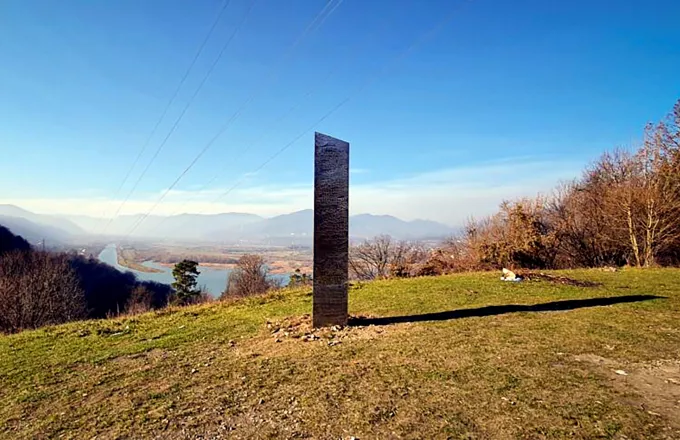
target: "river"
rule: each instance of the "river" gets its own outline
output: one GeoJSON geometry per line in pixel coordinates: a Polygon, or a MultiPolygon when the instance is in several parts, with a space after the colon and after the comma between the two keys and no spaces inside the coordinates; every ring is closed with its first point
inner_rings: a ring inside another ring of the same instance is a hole
{"type": "MultiPolygon", "coordinates": [[[[123,266],[119,265],[117,259],[117,250],[115,244],[110,244],[99,254],[98,259],[103,262],[110,265],[123,272],[128,271],[134,273],[139,280],[144,281],[153,281],[166,284],[171,284],[174,280],[172,273],[172,269],[161,265],[153,261],[149,261],[142,263],[144,266],[161,270],[162,272],[153,273],[136,271],[123,266]]],[[[213,297],[218,297],[225,288],[227,279],[231,270],[227,269],[219,269],[199,266],[198,286],[204,286],[213,297]]]]}

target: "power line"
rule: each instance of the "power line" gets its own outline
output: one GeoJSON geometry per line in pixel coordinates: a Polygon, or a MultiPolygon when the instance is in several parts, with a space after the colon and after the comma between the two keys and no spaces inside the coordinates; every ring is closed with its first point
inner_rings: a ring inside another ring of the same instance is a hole
{"type": "MultiPolygon", "coordinates": [[[[384,75],[395,64],[405,57],[418,46],[428,39],[453,19],[456,10],[453,10],[433,27],[423,34],[390,62],[386,63],[375,75],[365,82],[357,89],[333,107],[306,129],[278,150],[255,169],[245,174],[242,178],[212,201],[211,203],[215,203],[229,194],[241,184],[247,175],[251,175],[260,171],[303,137],[346,104],[352,99],[358,95],[384,75]]],[[[203,214],[204,212],[198,213],[203,214]]]]}
{"type": "MultiPolygon", "coordinates": [[[[311,87],[302,97],[297,103],[292,106],[269,125],[273,126],[277,125],[283,121],[302,105],[304,101],[314,94],[314,92],[333,76],[339,68],[338,64],[334,63],[332,68],[319,83],[311,87]]],[[[234,155],[230,160],[231,163],[238,161],[243,154],[254,146],[269,133],[265,131],[260,131],[260,135],[240,150],[238,154],[234,155]]],[[[219,171],[207,182],[199,187],[196,191],[199,192],[208,187],[224,174],[227,169],[226,165],[219,171]]],[[[180,214],[182,210],[191,201],[188,201],[177,210],[171,216],[180,214]]],[[[170,217],[164,217],[153,227],[157,228],[165,222],[170,217]]],[[[374,30],[368,38],[370,39],[379,33],[378,30],[374,30]]],[[[362,47],[366,45],[366,38],[358,45],[362,47]]],[[[387,23],[383,21],[380,32],[382,32],[387,23]]],[[[344,64],[351,64],[351,62],[347,62],[344,64]]],[[[357,51],[357,56],[360,54],[357,51]]]]}
{"type": "MultiPolygon", "coordinates": [[[[215,142],[243,112],[252,101],[257,98],[264,89],[264,86],[255,89],[255,90],[230,117],[204,147],[199,152],[189,164],[154,204],[149,211],[144,214],[133,226],[131,230],[127,233],[126,238],[130,236],[148,217],[168,194],[193,167],[215,142]]],[[[266,77],[265,84],[275,79],[280,69],[307,35],[313,31],[318,29],[329,16],[342,4],[344,0],[339,0],[330,8],[331,4],[337,0],[329,0],[324,7],[287,50],[279,64],[275,65],[266,77]]]]}
{"type": "MultiPolygon", "coordinates": [[[[147,213],[140,218],[127,235],[131,235],[148,217],[151,213],[197,162],[208,150],[212,145],[229,127],[242,113],[253,100],[265,89],[261,87],[251,94],[247,100],[237,109],[220,129],[176,179],[166,190],[147,213]]],[[[294,50],[306,36],[314,30],[317,30],[323,23],[337,8],[344,0],[339,0],[333,7],[329,9],[334,0],[329,0],[321,11],[316,15],[312,21],[289,48],[279,64],[275,66],[267,77],[267,81],[270,81],[276,77],[277,70],[276,67],[280,67],[290,56],[294,50]]]]}
{"type": "MultiPolygon", "coordinates": [[[[164,119],[179,93],[181,89],[203,51],[207,43],[212,35],[224,13],[232,0],[226,0],[201,43],[197,51],[178,84],[146,139],[143,145],[126,174],[121,183],[114,194],[114,199],[116,198],[128,180],[132,173],[152,139],[161,123],[164,119]]],[[[121,205],[114,215],[114,218],[120,211],[121,205]]],[[[104,228],[104,232],[108,228],[110,221],[104,228]]]]}
{"type": "MultiPolygon", "coordinates": [[[[227,39],[213,62],[190,98],[187,102],[162,141],[157,148],[154,154],[114,214],[109,220],[104,230],[105,231],[113,220],[120,212],[152,165],[176,129],[191,105],[207,81],[213,71],[219,62],[235,36],[242,27],[253,8],[257,0],[251,0],[249,7],[237,26],[227,39]]],[[[201,46],[201,51],[209,39],[209,34],[201,46]]],[[[192,63],[192,67],[198,57],[196,56],[192,63]]],[[[212,26],[210,33],[211,35],[215,26],[212,26]]],[[[155,130],[160,123],[160,119],[154,129],[155,130]]],[[[166,114],[170,106],[164,110],[166,114]]],[[[231,0],[226,3],[228,5],[231,0]]]]}

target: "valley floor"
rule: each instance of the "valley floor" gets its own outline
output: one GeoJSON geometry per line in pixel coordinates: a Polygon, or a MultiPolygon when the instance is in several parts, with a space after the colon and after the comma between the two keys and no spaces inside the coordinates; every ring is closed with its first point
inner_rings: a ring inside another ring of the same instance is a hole
{"type": "Polygon", "coordinates": [[[321,438],[583,438],[643,439],[680,438],[680,270],[591,271],[564,272],[572,278],[602,282],[600,287],[578,287],[542,282],[504,283],[493,273],[376,282],[352,287],[349,305],[353,316],[392,317],[347,328],[310,332],[311,292],[298,290],[232,304],[219,303],[147,314],[130,318],[76,323],[0,337],[0,438],[321,438]]]}

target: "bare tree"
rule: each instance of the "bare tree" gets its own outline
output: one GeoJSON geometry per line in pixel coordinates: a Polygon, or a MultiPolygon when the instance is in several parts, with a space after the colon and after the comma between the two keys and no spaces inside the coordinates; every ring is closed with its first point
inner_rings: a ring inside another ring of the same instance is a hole
{"type": "MultiPolygon", "coordinates": [[[[506,201],[501,204],[499,212],[491,216],[468,225],[465,240],[471,250],[467,255],[475,255],[479,263],[478,269],[483,269],[507,267],[550,268],[554,267],[556,259],[556,239],[554,231],[550,224],[546,209],[547,199],[539,196],[533,199],[524,198],[513,202],[506,201]]],[[[459,248],[458,253],[464,253],[459,248]]]]}
{"type": "Polygon", "coordinates": [[[585,183],[590,193],[596,188],[601,201],[603,219],[610,231],[609,238],[613,241],[624,239],[629,245],[630,264],[647,267],[655,264],[656,256],[677,245],[680,240],[680,225],[677,220],[680,215],[680,169],[678,158],[679,154],[673,135],[665,124],[647,126],[644,142],[640,149],[633,154],[620,150],[605,154],[587,176],[585,183]]]}
{"type": "Polygon", "coordinates": [[[270,289],[277,286],[276,282],[268,276],[268,269],[262,256],[251,254],[246,254],[239,259],[234,270],[229,275],[226,288],[222,295],[222,298],[233,297],[245,297],[265,293],[270,289]]]}
{"type": "Polygon", "coordinates": [[[410,266],[427,258],[427,253],[421,244],[394,240],[388,235],[380,235],[371,240],[367,240],[350,248],[349,263],[350,274],[353,278],[361,280],[381,279],[391,276],[410,276],[410,266]]]}
{"type": "Polygon", "coordinates": [[[562,268],[628,264],[643,267],[662,265],[680,264],[680,100],[664,121],[646,126],[643,144],[635,152],[619,149],[604,153],[597,162],[586,170],[581,178],[560,187],[551,198],[539,197],[503,203],[497,213],[479,221],[472,221],[456,242],[446,244],[441,251],[447,252],[456,266],[471,269],[487,269],[505,265],[540,268],[562,268]]]}
{"type": "Polygon", "coordinates": [[[389,235],[382,235],[371,240],[367,240],[360,244],[350,247],[349,264],[350,273],[355,279],[366,280],[381,278],[386,278],[389,273],[389,266],[391,255],[394,249],[392,239],[389,235]]]}
{"type": "Polygon", "coordinates": [[[680,148],[676,143],[677,136],[670,132],[666,124],[661,123],[655,126],[651,125],[647,127],[644,144],[636,156],[640,169],[640,196],[641,214],[638,222],[642,230],[643,248],[642,265],[647,266],[654,265],[657,255],[680,242],[680,161],[678,160],[680,148]]]}
{"type": "Polygon", "coordinates": [[[135,314],[144,313],[153,309],[153,293],[149,289],[142,285],[138,285],[132,290],[129,298],[125,306],[125,313],[133,315],[135,314]]]}
{"type": "Polygon", "coordinates": [[[430,256],[430,252],[422,243],[406,241],[398,241],[394,247],[394,251],[390,263],[390,276],[401,278],[419,276],[421,268],[430,256]]]}
{"type": "Polygon", "coordinates": [[[619,265],[624,264],[627,251],[624,240],[613,237],[604,209],[602,193],[599,189],[582,185],[580,181],[561,184],[550,199],[547,208],[547,215],[555,234],[556,257],[555,266],[562,268],[587,267],[598,267],[606,265],[619,265]]]}
{"type": "Polygon", "coordinates": [[[45,252],[23,251],[15,251],[0,257],[0,330],[10,332],[85,318],[86,314],[84,295],[76,275],[69,263],[68,256],[63,254],[53,255],[45,252]]]}

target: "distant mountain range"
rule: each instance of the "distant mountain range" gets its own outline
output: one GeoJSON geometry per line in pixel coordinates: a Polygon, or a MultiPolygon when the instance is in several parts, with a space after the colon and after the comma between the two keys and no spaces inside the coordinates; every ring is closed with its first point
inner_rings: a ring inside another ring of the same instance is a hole
{"type": "Polygon", "coordinates": [[[20,235],[31,243],[36,244],[44,240],[52,244],[57,244],[69,241],[76,237],[88,234],[73,222],[63,217],[36,214],[13,205],[0,205],[0,224],[6,227],[16,235],[20,235]]]}
{"type": "MultiPolygon", "coordinates": [[[[243,241],[276,244],[310,244],[313,236],[313,210],[304,210],[269,218],[247,213],[228,213],[207,215],[187,214],[172,216],[150,216],[131,234],[132,238],[150,238],[180,241],[221,242],[225,243],[243,241]]],[[[0,222],[19,235],[24,231],[26,238],[33,242],[44,238],[62,242],[77,238],[103,236],[126,237],[129,232],[140,219],[141,215],[120,216],[112,220],[83,216],[53,216],[36,214],[12,205],[0,205],[0,222]]],[[[350,235],[352,239],[370,238],[382,234],[387,234],[399,239],[410,239],[417,240],[442,238],[453,234],[455,230],[447,225],[427,220],[406,221],[387,215],[359,214],[350,217],[350,235]]]]}
{"type": "MultiPolygon", "coordinates": [[[[414,239],[439,238],[450,235],[454,232],[452,228],[436,222],[423,220],[417,220],[408,222],[389,215],[380,215],[363,214],[350,216],[350,236],[355,239],[370,238],[383,233],[401,239],[414,239]]],[[[242,239],[259,237],[264,238],[296,238],[302,240],[313,237],[313,210],[303,210],[243,225],[237,231],[232,228],[224,228],[214,231],[212,235],[216,238],[225,240],[234,235],[240,235],[242,239]]]]}

